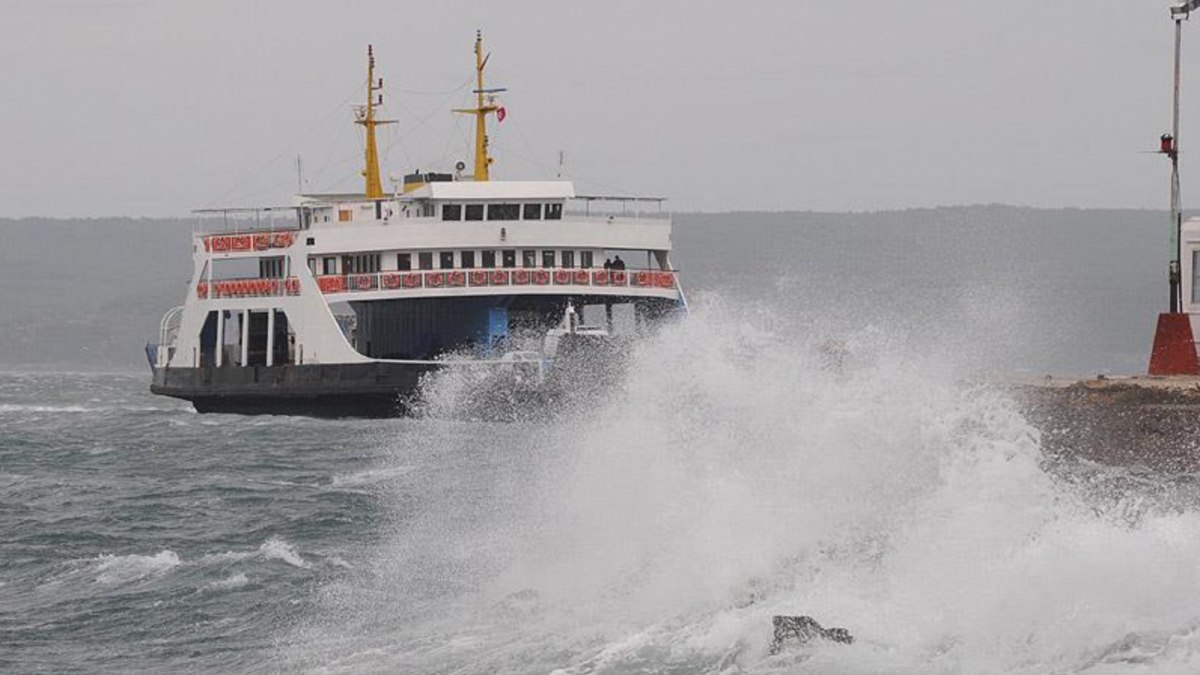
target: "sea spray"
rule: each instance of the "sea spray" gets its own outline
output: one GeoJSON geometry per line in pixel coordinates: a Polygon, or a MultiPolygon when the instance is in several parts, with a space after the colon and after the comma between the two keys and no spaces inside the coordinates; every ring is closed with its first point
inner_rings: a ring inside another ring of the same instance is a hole
{"type": "MultiPolygon", "coordinates": [[[[890,672],[1135,672],[1146,662],[1162,673],[1192,665],[1200,571],[1195,512],[1147,512],[1135,522],[1113,516],[1047,469],[1037,434],[1003,392],[957,382],[944,354],[926,355],[883,328],[839,334],[846,356],[833,364],[821,353],[830,336],[762,322],[703,302],[690,319],[664,329],[638,346],[618,387],[537,420],[508,425],[427,420],[393,441],[396,465],[419,465],[397,489],[394,532],[382,541],[374,564],[325,589],[324,610],[282,641],[293,666],[335,670],[392,669],[426,672],[890,672]],[[767,656],[771,614],[809,614],[852,630],[855,645],[816,645],[767,656]]],[[[424,393],[436,402],[440,385],[458,396],[462,382],[431,382],[424,393]]]]}

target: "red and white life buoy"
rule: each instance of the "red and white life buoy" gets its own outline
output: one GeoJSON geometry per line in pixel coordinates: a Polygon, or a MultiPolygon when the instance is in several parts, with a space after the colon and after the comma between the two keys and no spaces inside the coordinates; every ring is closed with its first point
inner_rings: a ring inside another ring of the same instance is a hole
{"type": "Polygon", "coordinates": [[[593,284],[600,286],[608,285],[609,281],[609,272],[606,270],[598,270],[592,273],[592,278],[593,284]]]}
{"type": "Polygon", "coordinates": [[[442,286],[444,282],[444,273],[440,272],[430,272],[426,274],[426,287],[434,288],[438,288],[442,286]]]}
{"type": "Polygon", "coordinates": [[[409,289],[422,287],[422,275],[419,273],[409,273],[404,275],[403,274],[402,282],[404,287],[409,289]]]}
{"type": "Polygon", "coordinates": [[[400,287],[401,282],[398,274],[383,274],[381,278],[383,286],[388,289],[395,289],[400,287]]]}
{"type": "Polygon", "coordinates": [[[495,270],[491,272],[491,283],[494,285],[507,285],[509,282],[509,272],[502,270],[495,270]]]}
{"type": "Polygon", "coordinates": [[[271,246],[271,236],[268,234],[259,234],[254,236],[254,246],[255,250],[262,251],[269,249],[271,246]]]}
{"type": "Polygon", "coordinates": [[[627,281],[627,276],[625,270],[616,270],[611,273],[611,283],[615,286],[625,286],[627,281]]]}
{"type": "Polygon", "coordinates": [[[534,283],[538,285],[547,285],[550,281],[550,271],[544,270],[537,270],[533,275],[534,283]]]}
{"type": "Polygon", "coordinates": [[[481,270],[475,270],[470,273],[469,280],[471,286],[486,286],[488,283],[489,276],[488,272],[481,270]]]}
{"type": "Polygon", "coordinates": [[[554,274],[554,283],[557,285],[570,285],[572,278],[572,273],[568,270],[556,270],[554,274]]]}
{"type": "Polygon", "coordinates": [[[202,282],[197,285],[197,296],[202,299],[206,298],[208,294],[208,283],[202,282]]]}
{"type": "Polygon", "coordinates": [[[298,278],[294,277],[290,277],[285,280],[285,290],[290,295],[295,295],[299,293],[300,283],[298,278]]]}
{"type": "Polygon", "coordinates": [[[361,291],[370,290],[374,284],[373,283],[373,279],[368,275],[361,275],[355,278],[355,282],[356,288],[361,291]]]}
{"type": "Polygon", "coordinates": [[[590,276],[587,270],[580,269],[574,272],[574,283],[578,285],[588,285],[590,281],[590,276]]]}
{"type": "Polygon", "coordinates": [[[529,284],[531,275],[529,271],[525,269],[519,269],[514,272],[513,277],[513,284],[524,285],[529,284]]]}
{"type": "Polygon", "coordinates": [[[465,273],[461,271],[454,271],[447,274],[447,286],[460,287],[465,286],[466,278],[465,273]]]}

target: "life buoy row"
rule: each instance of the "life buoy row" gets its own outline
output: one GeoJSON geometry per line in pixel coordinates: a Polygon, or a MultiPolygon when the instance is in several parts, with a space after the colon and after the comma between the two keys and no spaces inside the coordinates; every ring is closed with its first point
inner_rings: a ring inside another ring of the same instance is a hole
{"type": "Polygon", "coordinates": [[[213,252],[230,252],[263,251],[275,248],[289,248],[294,242],[294,234],[290,232],[269,232],[253,234],[208,236],[203,238],[203,243],[206,251],[213,252]]]}
{"type": "Polygon", "coordinates": [[[669,272],[645,270],[635,272],[632,278],[633,285],[644,287],[673,288],[675,284],[674,272],[669,272]]]}
{"type": "Polygon", "coordinates": [[[292,277],[285,279],[240,279],[199,283],[196,289],[199,299],[206,299],[211,291],[213,298],[271,296],[278,295],[282,292],[296,296],[299,292],[299,278],[292,277]]]}
{"type": "Polygon", "coordinates": [[[426,288],[499,286],[514,285],[560,285],[627,286],[674,288],[674,272],[643,270],[629,273],[624,270],[548,269],[532,269],[518,268],[490,270],[459,270],[353,275],[329,275],[316,278],[322,293],[336,293],[352,291],[388,290],[426,288]]]}

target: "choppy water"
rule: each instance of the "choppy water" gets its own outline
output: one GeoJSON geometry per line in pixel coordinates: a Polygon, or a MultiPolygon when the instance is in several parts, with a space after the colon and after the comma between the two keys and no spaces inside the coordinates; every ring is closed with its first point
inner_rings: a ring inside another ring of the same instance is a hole
{"type": "Polygon", "coordinates": [[[146,375],[3,374],[0,382],[0,671],[255,671],[463,673],[1188,673],[1200,670],[1200,526],[1194,491],[1159,489],[1191,480],[1096,467],[1048,467],[1034,431],[1002,393],[959,382],[953,369],[883,331],[864,329],[847,336],[852,358],[844,374],[826,369],[812,337],[699,298],[697,315],[640,346],[626,379],[611,395],[539,421],[505,424],[453,420],[463,383],[447,378],[431,385],[429,419],[338,421],[194,414],[186,405],[148,395],[146,375]],[[857,636],[853,646],[816,645],[767,656],[772,614],[808,614],[857,636]]]}

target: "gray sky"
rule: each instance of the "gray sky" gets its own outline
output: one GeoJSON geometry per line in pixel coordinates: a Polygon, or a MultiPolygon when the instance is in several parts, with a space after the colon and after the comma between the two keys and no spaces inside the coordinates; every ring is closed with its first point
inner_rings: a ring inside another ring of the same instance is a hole
{"type": "MultiPolygon", "coordinates": [[[[553,177],[560,148],[579,191],[665,195],[675,210],[784,209],[855,210],[993,202],[1043,206],[1167,206],[1167,161],[1146,153],[1169,126],[1172,29],[1166,2],[1155,0],[1058,0],[858,2],[513,1],[467,2],[220,0],[0,0],[0,216],[177,215],[199,206],[289,203],[296,186],[296,155],[303,155],[308,190],[359,189],[361,138],[349,105],[362,99],[366,43],[374,43],[389,100],[384,113],[401,121],[382,135],[386,172],[448,168],[457,159],[470,160],[470,125],[447,110],[468,102],[474,29],[485,30],[491,84],[511,88],[503,97],[510,118],[494,128],[495,178],[553,177]]],[[[1185,25],[1183,148],[1200,145],[1200,21],[1185,25]]],[[[1200,165],[1189,167],[1184,155],[1184,203],[1200,204],[1200,165]]]]}

